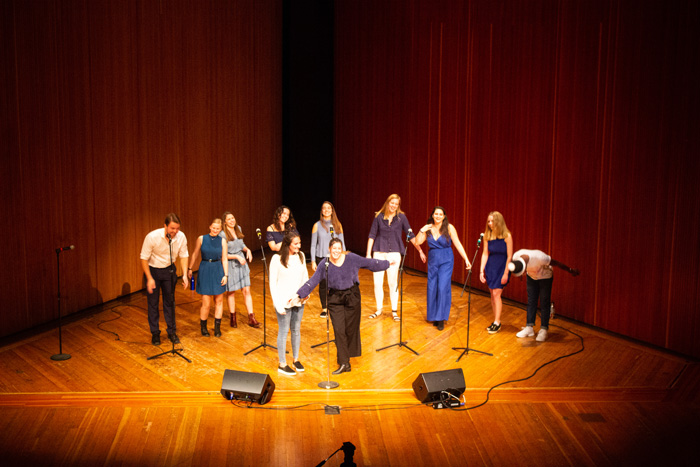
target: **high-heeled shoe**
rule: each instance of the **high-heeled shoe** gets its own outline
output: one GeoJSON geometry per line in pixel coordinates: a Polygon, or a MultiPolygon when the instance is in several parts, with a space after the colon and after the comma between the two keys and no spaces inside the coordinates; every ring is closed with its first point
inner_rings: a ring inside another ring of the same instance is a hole
{"type": "Polygon", "coordinates": [[[215,323],[214,336],[217,337],[221,337],[221,319],[215,319],[215,323]]]}
{"type": "Polygon", "coordinates": [[[211,336],[210,335],[207,329],[207,320],[202,320],[200,319],[201,332],[202,336],[207,337],[211,336]]]}
{"type": "Polygon", "coordinates": [[[351,367],[350,363],[346,363],[344,364],[340,364],[340,365],[337,370],[333,371],[332,374],[337,375],[345,372],[349,372],[351,371],[351,367]]]}
{"type": "Polygon", "coordinates": [[[249,313],[248,316],[248,325],[254,328],[258,328],[260,327],[260,323],[256,320],[254,315],[253,313],[249,313]]]}
{"type": "Polygon", "coordinates": [[[237,317],[235,312],[231,312],[230,315],[230,327],[237,328],[237,317]]]}

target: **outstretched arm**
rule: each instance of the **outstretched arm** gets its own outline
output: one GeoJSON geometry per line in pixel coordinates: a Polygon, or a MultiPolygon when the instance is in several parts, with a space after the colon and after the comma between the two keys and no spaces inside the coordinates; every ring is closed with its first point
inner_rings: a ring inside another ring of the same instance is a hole
{"type": "Polygon", "coordinates": [[[581,272],[577,269],[572,268],[560,262],[553,259],[551,259],[550,264],[550,266],[555,266],[567,272],[568,272],[574,276],[578,276],[581,272]]]}

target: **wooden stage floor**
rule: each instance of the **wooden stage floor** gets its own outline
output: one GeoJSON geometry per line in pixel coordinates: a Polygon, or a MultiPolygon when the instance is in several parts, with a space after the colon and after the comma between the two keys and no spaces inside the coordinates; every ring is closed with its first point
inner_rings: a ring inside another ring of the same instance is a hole
{"type": "MultiPolygon", "coordinates": [[[[316,465],[348,441],[356,447],[354,462],[358,465],[695,465],[695,446],[700,436],[700,365],[696,362],[558,317],[553,322],[546,343],[514,337],[526,320],[523,307],[505,305],[502,331],[492,336],[485,331],[492,319],[489,298],[478,292],[472,295],[469,346],[494,355],[470,352],[457,362],[460,352],[451,348],[467,346],[467,295],[460,297],[461,288],[454,286],[451,318],[442,332],[425,321],[425,276],[410,271],[404,276],[403,339],[418,355],[403,347],[375,350],[399,342],[399,326],[386,311],[378,321],[365,318],[375,309],[371,273],[361,271],[363,318],[361,325],[363,356],[352,360],[352,372],[330,377],[341,385],[331,391],[317,387],[328,375],[326,346],[310,347],[326,340],[326,328],[316,294],[307,305],[302,323],[302,360],[307,370],[296,377],[277,374],[277,350],[265,347],[243,355],[263,342],[263,330],[247,327],[242,298],[237,293],[238,329],[224,325],[222,338],[203,338],[199,331],[199,297],[181,289],[177,291],[177,322],[182,352],[192,363],[171,354],[151,361],[146,358],[169,348],[162,320],[163,346],[151,346],[146,317],[146,295],[140,292],[63,320],[63,351],[73,357],[60,363],[49,358],[58,352],[58,329],[36,331],[0,341],[0,454],[5,465],[316,465]],[[467,386],[461,410],[437,409],[419,404],[411,388],[419,373],[462,368],[467,386]],[[277,387],[270,403],[248,407],[227,401],[219,394],[225,369],[269,374],[277,387]],[[326,414],[326,406],[340,406],[340,414],[326,414]]],[[[254,261],[252,285],[256,315],[262,323],[262,262],[254,261]]],[[[268,291],[266,343],[276,345],[277,324],[268,291]]],[[[342,465],[342,451],[325,465],[342,465]]],[[[330,347],[331,370],[335,369],[335,347],[330,347]]],[[[514,279],[508,287],[526,286],[514,279]]]]}

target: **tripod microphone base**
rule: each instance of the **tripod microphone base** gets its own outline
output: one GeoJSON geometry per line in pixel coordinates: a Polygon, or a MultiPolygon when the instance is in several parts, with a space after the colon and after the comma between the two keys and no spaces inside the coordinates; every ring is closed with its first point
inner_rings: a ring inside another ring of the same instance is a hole
{"type": "Polygon", "coordinates": [[[323,389],[333,389],[339,387],[339,383],[332,381],[323,381],[319,383],[318,382],[318,387],[322,388],[323,389]]]}
{"type": "Polygon", "coordinates": [[[50,358],[55,361],[63,361],[67,360],[71,358],[71,356],[70,354],[60,353],[61,354],[56,354],[51,356],[50,358]]]}
{"type": "Polygon", "coordinates": [[[147,360],[150,360],[155,359],[164,355],[169,354],[178,355],[189,363],[192,363],[192,361],[180,353],[179,350],[185,350],[183,349],[175,349],[174,346],[174,342],[173,345],[172,349],[153,356],[147,357],[147,360]]]}
{"type": "Polygon", "coordinates": [[[400,343],[393,344],[382,348],[376,349],[377,352],[396,346],[401,347],[405,347],[416,355],[420,354],[408,346],[406,342],[398,342],[400,343]]]}
{"type": "MultiPolygon", "coordinates": [[[[264,341],[263,343],[243,354],[244,356],[249,354],[258,349],[263,348],[269,347],[273,349],[277,350],[277,347],[273,346],[274,345],[266,344],[264,341]]],[[[287,353],[288,353],[288,351],[284,352],[287,353]]]]}
{"type": "Polygon", "coordinates": [[[469,348],[468,347],[464,348],[453,347],[452,349],[455,350],[460,351],[458,350],[463,350],[462,354],[460,354],[460,355],[456,361],[457,362],[459,362],[462,357],[470,351],[472,352],[476,352],[489,356],[493,356],[493,354],[475,349],[469,348]]]}

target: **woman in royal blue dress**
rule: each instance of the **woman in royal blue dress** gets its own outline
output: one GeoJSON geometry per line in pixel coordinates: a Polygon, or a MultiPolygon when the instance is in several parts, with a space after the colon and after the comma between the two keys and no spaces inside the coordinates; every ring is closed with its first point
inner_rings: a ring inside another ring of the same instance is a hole
{"type": "Polygon", "coordinates": [[[441,206],[436,206],[433,211],[425,226],[421,228],[416,237],[416,243],[420,245],[427,240],[429,248],[427,264],[428,268],[427,295],[427,320],[432,322],[440,330],[444,330],[444,324],[449,318],[451,303],[451,284],[454,262],[454,256],[452,250],[452,243],[465,262],[467,269],[471,269],[471,264],[459,239],[455,228],[449,222],[444,210],[441,206]]]}
{"type": "Polygon", "coordinates": [[[488,216],[483,239],[488,243],[482,253],[480,269],[480,281],[487,284],[490,290],[492,308],[494,315],[494,322],[486,329],[491,334],[495,334],[501,329],[502,298],[501,298],[503,287],[509,283],[510,273],[507,267],[513,256],[513,241],[512,236],[506,225],[502,214],[497,211],[493,211],[488,216]]]}
{"type": "Polygon", "coordinates": [[[210,336],[207,327],[207,320],[209,315],[212,298],[215,304],[215,337],[221,337],[220,329],[223,312],[223,295],[225,291],[228,278],[227,241],[219,236],[222,229],[222,220],[217,218],[212,221],[209,234],[198,237],[194,253],[191,257],[188,270],[188,277],[191,278],[192,270],[197,258],[201,254],[201,261],[199,269],[196,291],[202,296],[202,305],[200,311],[201,334],[206,337],[210,336]]]}

